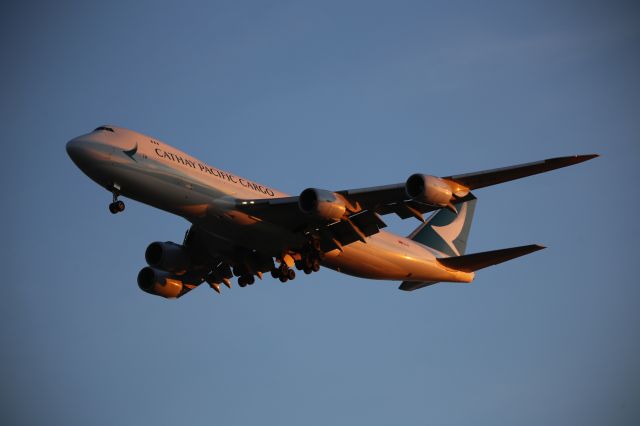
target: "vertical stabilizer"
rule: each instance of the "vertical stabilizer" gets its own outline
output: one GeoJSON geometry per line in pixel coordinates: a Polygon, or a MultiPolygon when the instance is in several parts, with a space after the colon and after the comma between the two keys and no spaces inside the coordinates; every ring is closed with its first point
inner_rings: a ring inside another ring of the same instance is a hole
{"type": "Polygon", "coordinates": [[[467,241],[472,222],[475,209],[476,198],[470,193],[453,204],[455,208],[456,212],[451,209],[445,208],[437,211],[407,237],[408,238],[441,252],[447,256],[460,256],[464,255],[466,251],[467,241]]]}

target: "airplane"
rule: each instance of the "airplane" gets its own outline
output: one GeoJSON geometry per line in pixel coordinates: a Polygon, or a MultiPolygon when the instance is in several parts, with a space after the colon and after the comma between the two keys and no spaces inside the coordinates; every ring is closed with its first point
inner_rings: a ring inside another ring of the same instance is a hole
{"type": "Polygon", "coordinates": [[[476,202],[473,190],[580,163],[595,158],[597,154],[561,157],[485,171],[440,177],[418,173],[410,175],[405,182],[381,186],[333,191],[319,188],[306,188],[294,197],[270,187],[209,165],[157,139],[122,127],[103,125],[91,132],[70,140],[66,145],[68,155],[81,171],[113,195],[108,209],[114,214],[122,212],[126,206],[119,197],[124,196],[182,217],[191,224],[181,244],[169,241],[150,243],[145,252],[146,265],[137,276],[139,289],[151,294],[171,299],[180,297],[205,282],[219,294],[222,283],[231,289],[231,279],[235,276],[240,287],[251,285],[266,272],[284,283],[297,277],[294,268],[308,274],[316,272],[323,266],[356,277],[401,282],[399,290],[412,291],[440,282],[470,283],[478,270],[543,249],[541,245],[534,244],[470,254],[466,253],[467,240],[472,223],[476,202]],[[416,218],[421,224],[406,237],[382,230],[387,226],[380,216],[395,214],[403,219],[416,218]]]}

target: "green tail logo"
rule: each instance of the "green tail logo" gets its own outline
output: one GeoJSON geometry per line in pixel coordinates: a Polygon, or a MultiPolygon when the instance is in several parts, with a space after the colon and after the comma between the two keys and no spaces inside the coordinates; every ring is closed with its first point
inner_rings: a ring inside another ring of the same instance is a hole
{"type": "Polygon", "coordinates": [[[448,209],[442,209],[434,213],[425,223],[421,225],[409,235],[409,238],[431,248],[435,249],[449,256],[460,256],[465,254],[468,236],[470,230],[475,209],[476,198],[470,194],[454,204],[457,214],[448,209]]]}

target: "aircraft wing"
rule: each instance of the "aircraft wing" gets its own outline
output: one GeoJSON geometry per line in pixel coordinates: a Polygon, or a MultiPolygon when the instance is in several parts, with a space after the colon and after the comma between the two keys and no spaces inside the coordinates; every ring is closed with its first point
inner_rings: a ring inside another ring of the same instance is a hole
{"type": "MultiPolygon", "coordinates": [[[[403,219],[411,217],[424,221],[422,214],[440,209],[446,206],[424,202],[408,195],[407,182],[380,186],[333,191],[313,190],[332,195],[340,203],[347,206],[343,216],[331,219],[303,212],[300,206],[300,196],[294,196],[272,199],[238,200],[236,206],[237,210],[254,217],[286,228],[295,232],[319,232],[322,240],[323,250],[330,250],[359,240],[365,242],[365,238],[376,233],[386,225],[379,216],[394,213],[403,219]]],[[[592,159],[598,155],[578,155],[550,159],[502,168],[450,176],[435,179],[442,182],[451,188],[450,194],[453,200],[466,196],[470,190],[485,187],[568,166],[592,159]]],[[[453,208],[449,201],[448,208],[453,208]]]]}
{"type": "MultiPolygon", "coordinates": [[[[366,237],[379,231],[373,227],[382,228],[386,226],[379,215],[395,213],[403,219],[415,217],[423,221],[422,213],[438,210],[440,206],[435,206],[411,199],[406,194],[404,182],[390,185],[335,191],[334,193],[340,195],[351,208],[346,217],[351,221],[367,228],[370,232],[365,232],[366,237]]],[[[343,227],[335,224],[336,220],[328,221],[302,212],[299,206],[300,196],[292,196],[279,198],[248,200],[237,200],[236,207],[239,211],[269,222],[274,223],[294,231],[302,231],[308,228],[316,228],[320,225],[332,225],[337,228],[343,227]]]]}
{"type": "Polygon", "coordinates": [[[457,175],[449,176],[444,178],[458,183],[472,190],[489,186],[541,173],[576,164],[598,157],[597,153],[588,155],[579,155],[553,158],[535,162],[527,163],[501,168],[457,175]]]}
{"type": "Polygon", "coordinates": [[[271,199],[247,200],[237,200],[236,209],[251,216],[280,226],[294,232],[305,233],[313,232],[319,234],[321,241],[321,249],[326,252],[358,241],[366,242],[365,238],[376,233],[386,225],[374,209],[362,209],[348,212],[340,219],[327,219],[305,213],[299,208],[299,196],[271,199]]]}
{"type": "Polygon", "coordinates": [[[384,215],[394,213],[403,219],[414,217],[424,222],[422,214],[439,209],[441,207],[428,204],[412,199],[407,195],[405,182],[389,185],[354,189],[350,189],[337,191],[337,193],[342,195],[355,205],[360,205],[362,208],[374,211],[380,215],[384,215]]]}

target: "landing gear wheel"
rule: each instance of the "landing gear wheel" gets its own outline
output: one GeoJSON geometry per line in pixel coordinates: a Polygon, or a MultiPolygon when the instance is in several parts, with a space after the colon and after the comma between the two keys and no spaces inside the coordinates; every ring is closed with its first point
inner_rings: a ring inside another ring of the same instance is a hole
{"type": "Polygon", "coordinates": [[[272,269],[271,272],[271,276],[275,279],[279,277],[280,276],[279,271],[278,269],[272,269]]]}
{"type": "Polygon", "coordinates": [[[312,268],[312,265],[313,263],[310,257],[310,256],[306,255],[304,259],[304,267],[310,269],[312,268]]]}
{"type": "Polygon", "coordinates": [[[125,205],[123,201],[118,200],[119,192],[119,187],[114,187],[112,190],[113,200],[112,198],[112,203],[109,204],[109,211],[113,214],[115,214],[124,211],[125,207],[125,205]]]}
{"type": "Polygon", "coordinates": [[[296,276],[295,270],[291,269],[289,269],[287,273],[287,278],[290,280],[294,280],[296,276]]]}
{"type": "Polygon", "coordinates": [[[283,275],[282,274],[279,278],[279,279],[282,283],[286,283],[284,282],[288,281],[288,277],[283,275]]]}
{"type": "Polygon", "coordinates": [[[312,273],[313,272],[312,269],[308,268],[304,268],[304,273],[307,274],[307,275],[312,273]]]}
{"type": "Polygon", "coordinates": [[[314,259],[312,262],[311,270],[314,272],[318,272],[320,268],[320,263],[318,259],[314,259]]]}
{"type": "Polygon", "coordinates": [[[247,276],[246,279],[248,285],[253,285],[255,281],[255,278],[252,276],[247,276]]]}
{"type": "Polygon", "coordinates": [[[245,277],[242,276],[238,278],[238,285],[243,288],[247,285],[247,282],[245,281],[245,277]]]}

